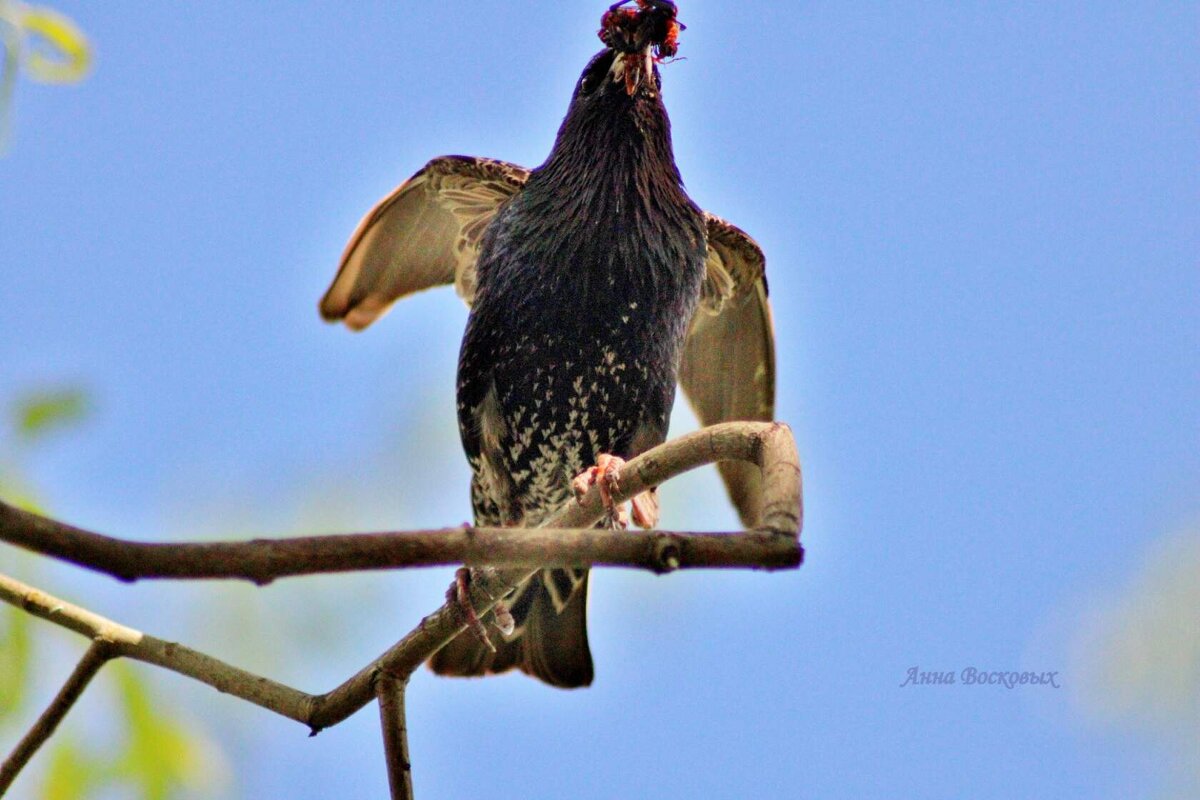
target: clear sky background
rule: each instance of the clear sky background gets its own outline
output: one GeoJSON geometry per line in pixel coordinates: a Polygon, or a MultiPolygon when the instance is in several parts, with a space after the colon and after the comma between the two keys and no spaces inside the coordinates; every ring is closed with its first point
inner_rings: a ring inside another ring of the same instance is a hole
{"type": "MultiPolygon", "coordinates": [[[[589,691],[556,692],[519,675],[467,683],[417,675],[408,694],[416,788],[421,797],[1200,797],[1200,641],[1195,618],[1200,577],[1200,124],[1200,14],[1195,3],[725,3],[682,0],[681,60],[662,69],[679,165],[694,199],[752,233],[766,252],[777,325],[780,417],[795,428],[805,469],[807,564],[790,573],[695,572],[660,578],[614,570],[595,575],[589,619],[598,680],[589,691]],[[900,687],[911,668],[1057,671],[1063,688],[900,687]]],[[[321,324],[315,306],[361,213],[433,155],[469,152],[536,166],[546,156],[578,73],[594,51],[601,3],[55,3],[86,31],[97,50],[93,75],[78,87],[17,86],[12,143],[0,166],[0,403],[37,387],[84,384],[94,400],[90,424],[33,455],[0,440],[0,457],[22,463],[59,517],[97,530],[145,539],[425,527],[468,519],[467,473],[454,424],[454,365],[466,310],[449,289],[412,298],[363,335],[321,324]]],[[[450,570],[288,581],[268,588],[166,584],[126,587],[64,567],[39,572],[44,588],[166,638],[178,639],[312,691],[325,691],[383,650],[440,602],[450,570]]],[[[321,736],[166,673],[154,685],[220,752],[203,797],[383,797],[387,791],[376,715],[369,709],[321,736]]],[[[664,527],[724,529],[735,523],[711,469],[666,488],[664,527]]],[[[104,736],[105,700],[88,697],[66,725],[104,736]]],[[[45,698],[82,647],[67,638],[46,664],[45,698]]],[[[696,424],[680,407],[674,433],[696,424]]]]}

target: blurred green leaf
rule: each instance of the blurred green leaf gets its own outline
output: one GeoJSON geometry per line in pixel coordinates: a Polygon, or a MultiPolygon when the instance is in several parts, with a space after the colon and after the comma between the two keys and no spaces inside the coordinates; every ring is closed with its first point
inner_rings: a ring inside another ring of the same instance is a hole
{"type": "Polygon", "coordinates": [[[15,476],[0,469],[0,498],[9,504],[30,512],[43,515],[47,513],[42,503],[35,495],[33,491],[15,476]]]}
{"type": "Polygon", "coordinates": [[[14,609],[5,607],[0,614],[0,677],[0,727],[10,722],[23,707],[27,699],[31,660],[30,617],[14,609]]]}
{"type": "Polygon", "coordinates": [[[43,800],[78,800],[101,788],[104,782],[102,764],[89,756],[73,739],[60,733],[56,736],[48,756],[48,763],[38,796],[43,800]]]}
{"type": "Polygon", "coordinates": [[[145,800],[166,800],[185,786],[200,782],[203,777],[202,742],[153,703],[147,682],[127,665],[118,662],[113,667],[128,728],[128,739],[125,751],[115,765],[116,776],[139,787],[145,800]]]}
{"type": "MultiPolygon", "coordinates": [[[[114,791],[148,800],[164,800],[181,795],[184,790],[210,785],[221,775],[224,766],[219,750],[206,738],[189,730],[168,713],[169,703],[155,696],[145,675],[118,661],[104,668],[106,691],[114,689],[121,718],[105,723],[113,728],[123,725],[127,736],[120,752],[113,757],[109,739],[94,741],[71,738],[70,731],[57,733],[39,760],[40,785],[35,796],[47,800],[75,800],[92,797],[110,797],[114,791]]],[[[38,655],[32,629],[34,618],[6,606],[0,608],[0,725],[13,722],[28,705],[38,655]]],[[[28,444],[38,444],[47,434],[68,428],[85,418],[91,409],[87,393],[80,388],[66,387],[47,391],[29,392],[11,406],[11,426],[18,439],[28,444]]],[[[0,496],[7,502],[37,513],[46,513],[34,492],[23,480],[19,462],[11,467],[0,466],[0,496]]],[[[4,28],[4,16],[0,12],[0,33],[4,28]]],[[[6,571],[13,565],[6,561],[6,571]]]]}
{"type": "Polygon", "coordinates": [[[47,435],[57,429],[69,427],[85,418],[90,409],[88,397],[85,391],[79,388],[70,387],[32,394],[18,401],[14,410],[15,425],[17,433],[23,440],[31,441],[47,435]]]}

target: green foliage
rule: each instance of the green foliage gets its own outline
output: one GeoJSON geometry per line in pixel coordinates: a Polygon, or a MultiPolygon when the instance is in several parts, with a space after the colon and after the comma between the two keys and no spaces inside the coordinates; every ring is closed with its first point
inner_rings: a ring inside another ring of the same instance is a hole
{"type": "MultiPolygon", "coordinates": [[[[91,410],[91,402],[85,389],[77,386],[61,386],[27,393],[11,404],[8,425],[10,438],[26,448],[36,445],[52,434],[79,426],[87,417],[91,410]]],[[[4,455],[0,453],[0,494],[8,503],[35,513],[46,514],[45,507],[35,491],[22,476],[25,471],[19,463],[6,465],[4,455]]],[[[9,459],[17,458],[21,453],[8,454],[9,459]]]]}
{"type": "Polygon", "coordinates": [[[9,504],[30,512],[45,515],[45,509],[33,491],[16,476],[0,468],[0,496],[9,504]]]}
{"type": "Polygon", "coordinates": [[[113,759],[100,749],[67,734],[59,733],[53,741],[37,796],[43,800],[76,800],[93,796],[135,796],[144,800],[168,800],[179,795],[184,787],[196,788],[205,784],[203,740],[164,712],[156,702],[142,671],[120,661],[107,666],[98,679],[115,688],[122,720],[113,720],[115,729],[122,721],[125,727],[123,752],[113,759]]]}
{"type": "Polygon", "coordinates": [[[74,800],[98,793],[103,787],[104,762],[89,755],[73,737],[59,733],[48,757],[48,767],[38,795],[42,800],[74,800]]]}
{"type": "MultiPolygon", "coordinates": [[[[114,691],[120,718],[110,721],[115,739],[124,727],[123,748],[114,758],[100,742],[84,741],[70,735],[70,718],[39,755],[33,768],[41,774],[37,797],[47,800],[80,800],[90,797],[111,796],[114,789],[130,790],[143,800],[167,800],[206,782],[205,756],[213,751],[204,738],[168,714],[156,699],[144,668],[133,668],[121,661],[106,665],[88,691],[114,691]]],[[[17,724],[28,724],[31,696],[36,687],[34,666],[41,664],[33,630],[36,620],[20,611],[4,605],[0,609],[0,730],[18,735],[17,724]]],[[[26,445],[36,445],[52,433],[70,430],[85,420],[92,406],[86,391],[78,387],[66,387],[28,394],[12,405],[8,427],[13,439],[26,445]]],[[[5,501],[44,514],[34,492],[26,486],[18,467],[0,470],[0,494],[5,501]]],[[[38,571],[36,558],[5,558],[5,572],[20,564],[26,573],[38,571]]]]}
{"type": "MultiPolygon", "coordinates": [[[[144,673],[119,662],[107,665],[90,690],[114,688],[126,731],[124,749],[115,759],[91,742],[84,742],[60,731],[37,758],[45,765],[37,796],[46,800],[72,800],[109,794],[114,787],[131,789],[144,800],[168,800],[186,787],[203,783],[205,740],[165,713],[156,701],[144,673]]],[[[0,0],[0,150],[2,154],[7,140],[12,98],[19,73],[41,83],[61,84],[81,81],[91,69],[91,47],[73,20],[53,10],[14,0],[0,0]]],[[[38,655],[32,634],[33,620],[28,615],[7,606],[0,608],[0,730],[11,729],[28,715],[38,655]]],[[[73,429],[86,419],[92,408],[86,392],[77,386],[30,393],[12,404],[8,427],[11,439],[27,448],[56,433],[73,429]]],[[[36,513],[46,513],[37,495],[22,476],[25,470],[4,462],[18,454],[0,454],[0,495],[9,503],[36,513]]],[[[22,558],[20,562],[36,572],[36,561],[22,558]]],[[[17,564],[17,559],[5,559],[6,570],[17,564]]]]}
{"type": "Polygon", "coordinates": [[[23,710],[26,698],[26,692],[31,676],[32,647],[30,637],[31,617],[11,609],[5,609],[6,613],[0,615],[0,726],[4,726],[16,714],[23,710]]]}
{"type": "Polygon", "coordinates": [[[37,440],[57,430],[68,429],[84,420],[90,409],[87,393],[77,386],[28,394],[15,404],[14,427],[16,435],[26,442],[37,440]]]}
{"type": "Polygon", "coordinates": [[[128,737],[124,754],[114,765],[114,777],[139,787],[145,800],[168,800],[180,786],[199,783],[204,778],[202,748],[199,739],[155,705],[146,682],[125,663],[117,663],[111,667],[117,681],[122,708],[128,729],[128,737]]]}
{"type": "MultiPolygon", "coordinates": [[[[31,637],[32,620],[28,615],[6,606],[0,609],[0,728],[11,723],[15,716],[25,708],[32,674],[33,648],[31,637]]],[[[55,427],[65,427],[83,420],[87,406],[86,394],[81,388],[69,388],[41,394],[31,394],[14,406],[9,426],[16,438],[33,443],[42,435],[55,427]]],[[[0,463],[0,495],[9,503],[36,513],[43,513],[43,508],[35,493],[20,476],[21,470],[15,467],[5,469],[0,463]]],[[[6,559],[6,565],[17,561],[6,559]]],[[[20,563],[28,564],[28,560],[21,559],[20,563]]]]}

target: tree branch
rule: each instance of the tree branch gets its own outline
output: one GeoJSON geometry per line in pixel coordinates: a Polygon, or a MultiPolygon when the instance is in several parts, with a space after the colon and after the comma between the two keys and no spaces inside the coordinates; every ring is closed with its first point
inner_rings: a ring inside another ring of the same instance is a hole
{"type": "Polygon", "coordinates": [[[0,573],[0,600],[18,607],[33,615],[57,624],[93,640],[105,642],[109,658],[121,656],[158,666],[205,683],[223,693],[230,694],[300,722],[307,723],[316,700],[313,696],[230,665],[212,657],[173,642],[165,641],[120,624],[0,573]]]}
{"type": "MultiPolygon", "coordinates": [[[[795,567],[803,560],[799,537],[802,517],[800,469],[793,438],[785,424],[742,422],[710,427],[652,449],[624,465],[614,499],[620,502],[696,466],[721,460],[745,460],[762,469],[762,518],[758,529],[734,534],[608,532],[589,528],[605,514],[596,487],[579,501],[572,500],[537,530],[463,528],[429,532],[344,535],[286,540],[187,544],[147,544],[110,538],[0,504],[0,540],[128,580],[148,577],[243,578],[262,583],[287,575],[419,565],[465,563],[480,566],[471,585],[471,603],[480,616],[543,566],[631,565],[663,572],[683,567],[712,566],[795,567]]],[[[412,796],[403,715],[403,690],[409,676],[429,657],[466,628],[460,607],[449,601],[424,619],[414,630],[342,684],[324,695],[311,695],[238,668],[194,650],[141,633],[0,574],[0,599],[92,639],[94,644],[50,707],[3,766],[9,782],[50,734],[103,661],[122,656],[163,667],[307,725],[314,734],[347,718],[375,698],[379,701],[394,798],[412,796]]]]}
{"type": "Polygon", "coordinates": [[[594,487],[582,504],[597,513],[583,522],[537,530],[461,527],[427,531],[351,534],[233,542],[151,543],[116,539],[36,515],[0,502],[0,540],[129,581],[147,578],[238,578],[264,584],[281,577],[330,572],[455,564],[504,567],[627,566],[663,572],[686,567],[740,567],[785,568],[799,565],[803,553],[796,540],[801,524],[800,467],[788,427],[778,423],[737,422],[713,426],[668,442],[629,461],[620,473],[619,502],[695,467],[723,460],[742,460],[758,464],[763,470],[763,520],[758,531],[741,533],[623,532],[588,528],[599,516],[599,493],[594,487]]]}
{"type": "Polygon", "coordinates": [[[405,714],[405,695],[407,687],[407,679],[401,679],[386,673],[380,673],[376,685],[376,694],[378,698],[391,796],[392,800],[412,800],[413,794],[405,714]]]}
{"type": "Polygon", "coordinates": [[[87,651],[51,703],[0,766],[0,797],[4,794],[31,758],[56,730],[59,724],[81,695],[93,677],[114,655],[111,644],[102,640],[96,640],[87,651]]]}

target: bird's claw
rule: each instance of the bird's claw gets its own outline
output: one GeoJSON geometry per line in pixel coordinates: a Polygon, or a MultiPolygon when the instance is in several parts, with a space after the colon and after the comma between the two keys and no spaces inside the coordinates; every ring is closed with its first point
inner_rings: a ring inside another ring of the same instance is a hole
{"type": "Polygon", "coordinates": [[[628,525],[628,514],[623,507],[618,507],[613,500],[613,493],[619,490],[619,470],[625,463],[623,459],[607,454],[599,454],[596,459],[597,463],[573,479],[572,486],[577,498],[582,499],[594,484],[598,486],[602,503],[606,513],[606,518],[610,526],[615,529],[625,529],[628,525]]]}
{"type": "Polygon", "coordinates": [[[515,629],[515,620],[511,612],[506,603],[502,601],[498,601],[493,608],[494,623],[498,630],[506,637],[511,636],[515,629]]]}
{"type": "MultiPolygon", "coordinates": [[[[572,486],[577,499],[582,499],[594,484],[598,486],[609,526],[615,529],[624,529],[628,527],[630,515],[624,504],[618,505],[613,501],[613,495],[619,491],[619,472],[626,462],[619,457],[606,454],[599,454],[596,465],[587,469],[573,479],[572,486]]],[[[631,501],[633,521],[642,528],[651,529],[657,524],[659,509],[656,489],[652,489],[635,496],[631,501]]]]}
{"type": "MultiPolygon", "coordinates": [[[[458,568],[455,574],[455,579],[446,593],[447,601],[457,609],[468,629],[492,652],[496,652],[496,648],[488,637],[487,632],[474,607],[470,594],[471,572],[466,566],[458,568]]],[[[499,626],[500,620],[497,614],[497,623],[499,626]]],[[[508,620],[513,618],[508,614],[508,620]]]]}

